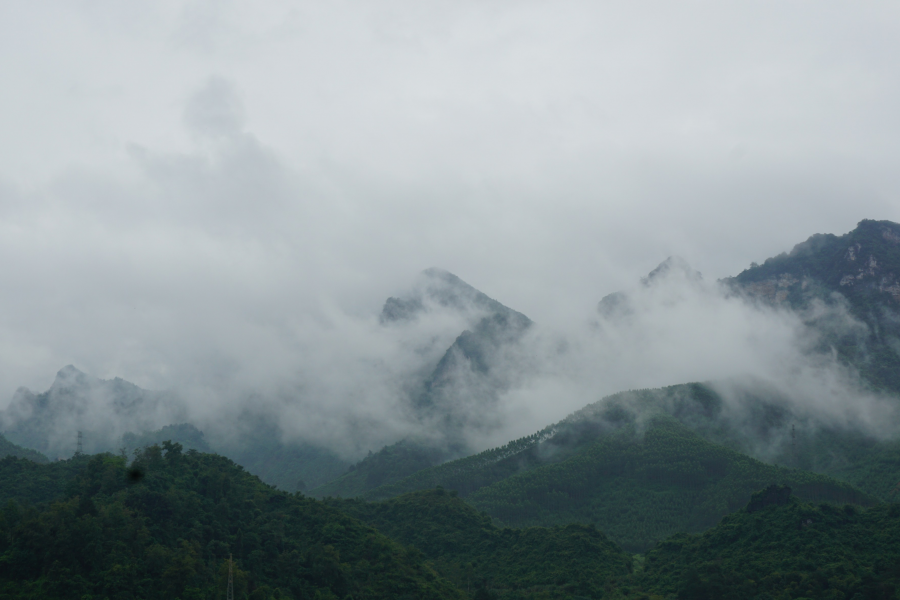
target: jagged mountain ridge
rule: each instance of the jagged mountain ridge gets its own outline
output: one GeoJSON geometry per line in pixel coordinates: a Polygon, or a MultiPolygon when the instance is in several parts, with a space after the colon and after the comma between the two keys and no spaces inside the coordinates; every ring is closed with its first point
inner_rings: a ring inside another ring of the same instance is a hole
{"type": "MultiPolygon", "coordinates": [[[[7,409],[0,414],[0,429],[20,445],[41,450],[56,458],[71,456],[75,449],[77,431],[84,432],[84,452],[115,451],[161,441],[159,435],[169,435],[173,440],[204,451],[212,447],[239,462],[267,482],[290,491],[318,486],[338,476],[350,465],[330,450],[301,440],[285,440],[276,420],[244,409],[235,432],[210,431],[207,439],[188,430],[186,406],[175,393],[145,390],[119,378],[107,381],[91,376],[69,365],[59,371],[51,388],[39,395],[21,387],[7,409]]],[[[442,430],[443,436],[430,436],[431,445],[421,451],[426,466],[466,452],[461,440],[467,427],[489,427],[492,404],[507,381],[493,371],[494,354],[517,341],[531,322],[527,317],[497,302],[450,273],[431,268],[423,273],[412,292],[399,298],[388,298],[380,316],[384,327],[425,316],[430,309],[446,309],[462,315],[464,327],[418,382],[410,382],[409,410],[424,426],[442,430]]]]}
{"type": "Polygon", "coordinates": [[[89,375],[68,364],[60,370],[49,390],[36,394],[25,388],[18,389],[11,403],[0,415],[0,428],[9,440],[19,445],[37,450],[52,458],[69,457],[75,451],[77,431],[84,432],[84,452],[108,451],[116,448],[123,434],[129,431],[144,431],[156,429],[169,424],[183,422],[186,418],[186,404],[173,393],[146,390],[119,378],[104,380],[89,375]]]}
{"type": "Polygon", "coordinates": [[[835,349],[843,361],[856,368],[873,389],[894,394],[900,393],[900,225],[889,221],[862,220],[853,231],[843,235],[817,234],[797,245],[789,252],[768,259],[761,265],[755,264],[733,278],[724,280],[733,290],[753,300],[807,314],[807,323],[823,334],[824,350],[835,349]],[[816,303],[843,309],[856,321],[855,326],[820,315],[813,309],[816,303]]]}
{"type": "Polygon", "coordinates": [[[505,353],[515,350],[533,323],[528,317],[489,297],[449,272],[433,268],[422,272],[415,288],[402,298],[391,297],[385,302],[380,321],[387,326],[420,318],[430,310],[449,310],[464,316],[467,328],[461,332],[422,381],[411,384],[410,412],[431,434],[427,437],[401,440],[386,446],[354,465],[340,478],[312,490],[311,494],[352,497],[378,486],[400,479],[417,471],[471,453],[465,435],[474,431],[486,432],[500,425],[496,411],[499,396],[514,384],[507,369],[498,368],[510,363],[505,353]]]}

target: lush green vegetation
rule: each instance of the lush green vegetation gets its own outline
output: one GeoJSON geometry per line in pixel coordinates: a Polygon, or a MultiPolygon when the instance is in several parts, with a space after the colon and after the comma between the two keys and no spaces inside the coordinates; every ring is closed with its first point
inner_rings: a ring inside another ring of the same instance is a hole
{"type": "Polygon", "coordinates": [[[69,485],[87,465],[89,458],[84,455],[78,455],[69,460],[39,464],[27,459],[22,459],[10,456],[0,460],[0,506],[12,501],[25,505],[45,503],[64,496],[69,485]]]}
{"type": "Polygon", "coordinates": [[[719,525],[700,535],[676,534],[646,554],[643,570],[616,594],[639,599],[656,598],[687,598],[700,600],[781,599],[842,599],[853,600],[895,598],[900,586],[900,505],[884,504],[862,511],[852,505],[810,504],[791,498],[782,504],[778,502],[755,510],[743,509],[724,518],[719,525]]]}
{"type": "Polygon", "coordinates": [[[405,440],[386,446],[376,453],[371,453],[357,464],[350,466],[347,472],[335,480],[313,489],[310,494],[316,497],[334,496],[339,497],[357,497],[374,488],[399,480],[440,462],[444,455],[442,451],[426,445],[405,440]]]}
{"type": "Polygon", "coordinates": [[[564,527],[515,529],[498,528],[486,514],[479,512],[458,498],[457,494],[438,488],[409,494],[385,502],[369,503],[359,500],[327,500],[332,505],[373,526],[390,537],[421,550],[441,574],[472,595],[484,590],[503,598],[568,598],[574,595],[600,597],[631,571],[632,559],[592,526],[568,525],[564,527]]]}
{"type": "Polygon", "coordinates": [[[801,497],[817,501],[849,502],[871,506],[876,500],[844,483],[817,474],[768,465],[726,448],[704,440],[673,419],[655,419],[643,433],[630,426],[613,435],[602,437],[581,452],[561,462],[547,465],[513,476],[479,490],[466,497],[469,503],[506,523],[515,526],[561,524],[571,522],[594,523],[612,539],[631,551],[644,551],[657,541],[677,532],[698,532],[712,526],[724,515],[745,505],[753,491],[772,483],[788,483],[801,497]]]}
{"type": "MultiPolygon", "coordinates": [[[[574,523],[594,524],[627,550],[642,551],[675,532],[699,532],[715,524],[724,515],[745,505],[753,491],[772,483],[788,483],[800,497],[808,500],[870,505],[878,501],[848,484],[823,475],[767,464],[707,440],[673,417],[659,416],[643,421],[612,402],[586,408],[559,424],[500,448],[419,472],[399,482],[372,490],[361,497],[371,500],[388,498],[417,489],[427,489],[438,485],[458,493],[464,500],[505,524],[517,527],[574,523]]],[[[633,408],[641,397],[648,402],[654,397],[648,390],[628,396],[633,408]]],[[[700,395],[706,409],[712,406],[710,395],[700,395]]]]}
{"type": "Polygon", "coordinates": [[[2,435],[0,435],[0,458],[10,456],[28,459],[38,463],[44,463],[48,462],[48,458],[38,451],[22,447],[11,442],[2,435]]]}
{"type": "Polygon", "coordinates": [[[425,564],[419,552],[399,545],[354,519],[318,501],[274,490],[224,457],[183,451],[179,443],[166,443],[141,450],[129,468],[123,457],[106,454],[69,460],[68,470],[7,457],[0,468],[6,484],[19,478],[18,488],[28,490],[21,502],[9,501],[0,513],[0,598],[196,598],[224,597],[228,555],[234,555],[236,598],[456,598],[462,594],[425,564]],[[28,501],[42,500],[43,489],[35,492],[26,483],[36,477],[57,478],[66,491],[54,502],[34,505],[28,501]]]}

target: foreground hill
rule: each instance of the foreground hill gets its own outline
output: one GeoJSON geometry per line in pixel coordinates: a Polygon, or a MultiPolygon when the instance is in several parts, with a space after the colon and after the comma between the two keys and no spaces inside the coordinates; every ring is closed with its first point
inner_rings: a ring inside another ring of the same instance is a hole
{"type": "Polygon", "coordinates": [[[843,599],[894,598],[900,587],[900,505],[882,505],[861,511],[852,506],[814,505],[789,497],[789,490],[773,488],[757,494],[747,507],[724,518],[720,524],[701,535],[680,535],[670,538],[647,553],[644,571],[634,578],[637,584],[628,589],[628,598],[672,597],[724,600],[791,598],[843,599]]]}
{"type": "Polygon", "coordinates": [[[371,499],[387,498],[410,491],[439,485],[459,493],[474,507],[512,526],[559,525],[574,522],[594,524],[627,550],[642,551],[676,531],[698,532],[714,525],[724,515],[744,505],[754,491],[773,483],[791,484],[802,499],[870,505],[878,500],[844,483],[822,475],[767,464],[705,439],[672,417],[658,416],[643,424],[612,406],[600,415],[579,415],[552,428],[497,449],[422,471],[395,484],[374,489],[363,497],[371,499]]]}
{"type": "Polygon", "coordinates": [[[460,598],[462,594],[425,564],[419,554],[401,546],[349,516],[312,499],[295,496],[268,487],[224,457],[183,451],[178,444],[167,442],[141,451],[129,470],[121,457],[98,455],[52,465],[39,465],[11,457],[0,462],[0,479],[25,491],[24,503],[8,502],[0,515],[0,596],[7,598],[219,598],[225,595],[228,556],[234,555],[236,597],[260,599],[303,598],[460,598]],[[47,480],[66,491],[51,502],[31,506],[27,500],[42,500],[47,488],[31,489],[31,482],[47,480]]]}
{"type": "Polygon", "coordinates": [[[632,558],[593,526],[576,525],[548,528],[537,527],[520,529],[498,528],[486,514],[479,512],[457,497],[456,493],[440,488],[408,494],[385,502],[369,503],[359,500],[328,500],[329,504],[373,526],[390,537],[421,550],[441,574],[469,592],[489,590],[499,598],[568,598],[574,595],[599,598],[631,572],[632,558]]]}

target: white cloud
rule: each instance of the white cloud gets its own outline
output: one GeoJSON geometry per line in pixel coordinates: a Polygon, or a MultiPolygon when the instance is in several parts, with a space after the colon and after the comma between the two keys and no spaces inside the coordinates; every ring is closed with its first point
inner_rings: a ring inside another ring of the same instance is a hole
{"type": "MultiPolygon", "coordinates": [[[[236,385],[239,390],[294,377],[300,366],[336,361],[334,380],[356,363],[346,397],[363,395],[377,368],[358,366],[381,354],[399,359],[389,343],[371,341],[371,322],[386,297],[402,289],[423,267],[442,266],[553,331],[572,329],[602,296],[625,286],[670,254],[681,254],[713,280],[785,250],[815,232],[844,233],[863,217],[899,220],[897,174],[897,9],[889,3],[849,9],[838,3],[797,4],[637,2],[619,7],[585,2],[322,3],[164,2],[140,6],[106,2],[7,3],[0,10],[0,70],[5,74],[0,113],[0,400],[20,385],[46,390],[58,368],[70,362],[100,377],[121,376],[147,387],[236,385]]],[[[616,372],[582,393],[716,375],[741,360],[765,370],[759,349],[780,336],[781,316],[761,317],[700,294],[704,320],[677,304],[649,313],[626,352],[599,356],[620,365],[653,356],[653,369],[637,380],[616,372]],[[711,341],[683,354],[672,349],[681,336],[713,341],[724,331],[742,342],[725,353],[711,341]]]]}

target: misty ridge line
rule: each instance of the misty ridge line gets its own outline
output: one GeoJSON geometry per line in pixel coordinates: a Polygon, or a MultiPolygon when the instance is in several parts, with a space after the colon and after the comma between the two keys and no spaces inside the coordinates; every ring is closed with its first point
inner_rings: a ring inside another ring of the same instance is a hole
{"type": "MultiPolygon", "coordinates": [[[[723,421],[752,425],[761,398],[787,412],[805,430],[840,426],[882,439],[897,437],[897,403],[892,395],[874,390],[827,344],[837,336],[868,336],[871,327],[852,314],[847,300],[838,295],[814,298],[800,309],[784,304],[784,276],[775,277],[775,301],[731,280],[708,283],[684,261],[670,257],[632,288],[602,298],[594,315],[571,320],[565,328],[544,326],[497,302],[444,270],[426,269],[406,293],[387,299],[377,320],[343,316],[316,337],[327,349],[319,353],[311,342],[290,361],[301,367],[257,390],[221,396],[208,389],[149,392],[120,380],[102,381],[66,366],[44,395],[20,390],[2,416],[3,429],[13,441],[57,457],[70,455],[74,430],[86,430],[95,450],[118,448],[127,432],[138,434],[176,423],[192,423],[205,432],[213,449],[245,446],[262,434],[282,445],[320,449],[336,469],[401,438],[438,449],[441,461],[500,446],[542,430],[548,422],[578,418],[580,408],[603,397],[593,411],[623,400],[620,391],[657,388],[690,381],[709,381],[723,399],[723,421]]],[[[734,434],[754,457],[776,455],[785,444],[784,428],[757,438],[739,435],[734,434]]],[[[658,406],[629,406],[639,422],[661,412],[674,412],[671,401],[658,406]]]]}

